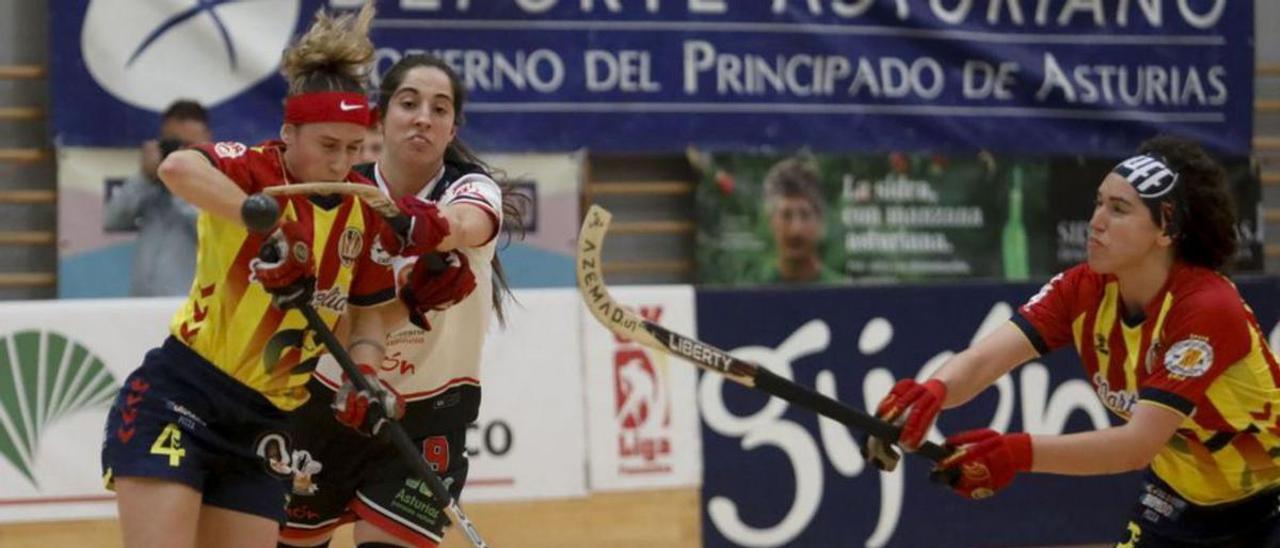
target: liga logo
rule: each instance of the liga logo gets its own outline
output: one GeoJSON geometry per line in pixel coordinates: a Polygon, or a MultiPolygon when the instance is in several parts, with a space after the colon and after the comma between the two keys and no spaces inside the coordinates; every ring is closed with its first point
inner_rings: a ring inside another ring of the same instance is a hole
{"type": "MultiPolygon", "coordinates": [[[[669,378],[665,356],[660,354],[654,355],[633,341],[622,339],[615,335],[614,370],[615,414],[618,424],[618,448],[620,460],[619,471],[624,474],[639,474],[670,471],[671,467],[667,460],[671,454],[671,405],[669,395],[669,378]]],[[[662,311],[660,307],[642,307],[638,313],[648,321],[659,322],[662,311]]]]}
{"type": "Polygon", "coordinates": [[[34,459],[38,453],[41,434],[50,424],[81,410],[109,406],[120,385],[103,362],[87,348],[59,333],[36,330],[24,330],[0,337],[0,456],[35,486],[34,459]]]}
{"type": "Polygon", "coordinates": [[[119,100],[142,109],[161,111],[175,99],[190,98],[212,107],[239,94],[275,72],[283,51],[294,32],[300,11],[300,0],[91,0],[86,10],[81,39],[82,53],[86,67],[100,85],[119,100]]]}

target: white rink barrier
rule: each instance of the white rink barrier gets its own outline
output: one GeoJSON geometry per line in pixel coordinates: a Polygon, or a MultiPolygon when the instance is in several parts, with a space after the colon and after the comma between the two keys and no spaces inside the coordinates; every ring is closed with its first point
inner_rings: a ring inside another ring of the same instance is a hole
{"type": "MultiPolygon", "coordinates": [[[[594,323],[580,303],[576,288],[517,290],[506,330],[494,326],[486,344],[483,371],[483,400],[480,417],[467,438],[473,461],[465,499],[475,501],[503,501],[585,496],[591,484],[611,490],[641,487],[691,487],[700,484],[701,463],[692,368],[650,354],[636,355],[594,323]]],[[[102,487],[99,455],[107,411],[123,379],[140,364],[143,354],[165,339],[170,318],[181,299],[115,299],[14,302],[0,304],[0,522],[114,517],[114,496],[102,487]]],[[[669,286],[620,290],[620,301],[662,310],[662,320],[693,334],[693,288],[669,286]]]]}

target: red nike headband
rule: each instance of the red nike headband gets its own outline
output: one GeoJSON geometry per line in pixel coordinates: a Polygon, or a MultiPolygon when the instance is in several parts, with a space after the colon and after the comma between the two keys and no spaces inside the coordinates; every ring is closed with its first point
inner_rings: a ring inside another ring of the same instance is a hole
{"type": "Polygon", "coordinates": [[[285,123],[298,124],[329,122],[340,122],[357,124],[363,127],[371,127],[377,120],[368,104],[367,98],[362,93],[348,92],[312,92],[287,97],[284,118],[285,123]]]}

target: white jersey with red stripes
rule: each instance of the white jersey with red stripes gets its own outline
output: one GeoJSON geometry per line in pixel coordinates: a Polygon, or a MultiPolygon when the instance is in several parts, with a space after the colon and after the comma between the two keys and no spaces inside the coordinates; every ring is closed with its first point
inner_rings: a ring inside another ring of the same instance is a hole
{"type": "MultiPolygon", "coordinates": [[[[426,399],[440,394],[451,388],[467,385],[479,387],[481,355],[492,312],[492,265],[502,220],[501,189],[493,179],[482,173],[464,173],[451,181],[443,167],[417,195],[425,200],[434,194],[441,196],[437,204],[475,206],[494,218],[495,232],[482,246],[458,248],[466,255],[476,280],[476,289],[459,303],[443,311],[431,311],[426,315],[432,330],[424,331],[407,322],[393,329],[387,340],[385,358],[379,372],[380,378],[389,383],[409,402],[426,399]],[[447,185],[442,195],[435,191],[440,184],[447,185]]],[[[327,353],[320,362],[314,375],[334,391],[340,386],[342,375],[340,367],[327,353]]],[[[394,263],[398,285],[416,259],[396,257],[394,263]]],[[[382,192],[391,195],[381,172],[375,164],[375,179],[382,192]]]]}

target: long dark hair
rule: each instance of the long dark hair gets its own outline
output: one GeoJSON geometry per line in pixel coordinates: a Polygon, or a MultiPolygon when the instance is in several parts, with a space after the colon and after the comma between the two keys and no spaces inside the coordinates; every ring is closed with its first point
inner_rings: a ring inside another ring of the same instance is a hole
{"type": "Polygon", "coordinates": [[[1175,251],[1179,259],[1189,263],[1220,271],[1228,267],[1236,252],[1238,244],[1236,208],[1231,194],[1227,187],[1225,171],[1198,143],[1187,139],[1162,134],[1139,145],[1139,154],[1158,154],[1178,176],[1171,211],[1166,212],[1163,207],[1149,207],[1153,221],[1175,240],[1175,251]]]}
{"type": "MultiPolygon", "coordinates": [[[[384,120],[392,97],[410,70],[420,67],[436,68],[449,78],[453,100],[454,126],[460,128],[465,123],[464,108],[467,96],[467,90],[454,70],[440,58],[426,54],[413,54],[402,57],[383,76],[379,86],[377,102],[380,117],[384,120]]],[[[513,235],[523,238],[524,230],[520,202],[528,199],[523,194],[513,191],[513,187],[505,181],[505,174],[491,167],[474,153],[461,138],[455,136],[446,148],[444,156],[445,163],[463,166],[470,166],[481,171],[496,181],[502,192],[503,233],[509,239],[513,235]]],[[[493,308],[500,324],[505,324],[503,301],[512,295],[505,271],[496,252],[491,262],[493,274],[493,308]]]]}

